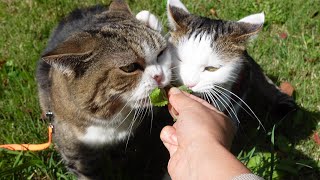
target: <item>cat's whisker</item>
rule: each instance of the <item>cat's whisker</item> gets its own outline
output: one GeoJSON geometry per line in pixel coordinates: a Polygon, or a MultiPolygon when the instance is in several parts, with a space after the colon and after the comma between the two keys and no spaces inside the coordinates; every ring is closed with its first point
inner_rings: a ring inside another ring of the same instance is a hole
{"type": "MultiPolygon", "coordinates": [[[[139,122],[137,123],[139,124],[143,121],[145,117],[148,113],[148,108],[150,107],[145,107],[147,108],[141,108],[144,110],[141,112],[144,112],[140,115],[142,115],[139,122]]],[[[146,105],[148,101],[148,98],[144,98],[143,101],[145,102],[142,102],[146,105]]],[[[148,97],[147,95],[146,97],[148,97]]]]}
{"type": "MultiPolygon", "coordinates": [[[[216,88],[212,85],[209,85],[204,88],[206,89],[213,89],[218,92],[224,95],[228,101],[232,100],[234,102],[250,116],[250,117],[255,118],[257,118],[252,115],[253,114],[255,113],[251,113],[247,111],[245,107],[244,107],[229,95],[220,90],[216,88]]],[[[246,107],[252,111],[253,112],[248,105],[246,107]]],[[[239,99],[238,95],[236,98],[239,99]]],[[[240,99],[241,101],[243,100],[241,99],[240,99]]],[[[261,125],[263,124],[258,124],[261,125]]],[[[217,86],[216,84],[215,86],[217,86]]],[[[259,122],[259,119],[258,120],[259,122]]]]}
{"type": "MultiPolygon", "coordinates": [[[[139,119],[138,124],[140,124],[144,118],[147,112],[148,107],[139,107],[140,112],[139,112],[138,116],[139,114],[140,120],[139,119]]],[[[147,98],[144,98],[139,100],[139,104],[141,104],[146,105],[147,103],[147,98]]]]}
{"type": "Polygon", "coordinates": [[[126,116],[118,125],[118,127],[117,125],[115,129],[118,129],[125,121],[130,115],[134,109],[132,108],[126,116]]]}
{"type": "MultiPolygon", "coordinates": [[[[237,112],[237,110],[235,108],[233,103],[231,102],[235,102],[239,107],[239,103],[233,99],[233,98],[229,96],[224,93],[220,93],[222,92],[217,90],[219,89],[214,89],[214,91],[218,94],[216,95],[220,95],[222,96],[228,101],[230,109],[231,107],[233,111],[233,112],[237,112]]],[[[239,124],[241,123],[237,115],[237,113],[235,113],[235,115],[239,124]]],[[[250,113],[249,115],[252,117],[250,113]]],[[[246,109],[245,111],[247,112],[246,109]]]]}
{"type": "MultiPolygon", "coordinates": [[[[118,101],[121,96],[119,95],[117,95],[116,98],[112,99],[112,101],[118,101]]],[[[109,102],[109,99],[108,100],[109,102]]]]}
{"type": "Polygon", "coordinates": [[[170,82],[173,83],[178,82],[176,81],[180,79],[177,78],[175,79],[171,79],[170,82]]]}
{"type": "Polygon", "coordinates": [[[219,105],[216,101],[212,96],[213,95],[210,95],[207,91],[207,94],[205,95],[207,95],[210,102],[212,102],[213,105],[220,111],[221,111],[221,109],[219,105]]]}
{"type": "Polygon", "coordinates": [[[172,75],[171,78],[172,79],[180,80],[180,77],[178,76],[172,75]]]}
{"type": "Polygon", "coordinates": [[[216,97],[208,91],[207,92],[208,97],[209,96],[211,100],[209,101],[214,102],[212,103],[216,106],[214,107],[217,107],[219,111],[222,111],[222,109],[219,104],[218,102],[219,101],[220,103],[221,104],[222,104],[216,97]]]}
{"type": "Polygon", "coordinates": [[[234,114],[236,113],[232,111],[232,110],[231,108],[231,113],[228,109],[227,106],[229,107],[227,103],[222,99],[224,98],[219,97],[216,93],[212,91],[213,92],[209,91],[210,94],[216,98],[216,100],[220,102],[220,103],[228,113],[231,117],[233,113],[233,115],[235,115],[237,121],[239,122],[239,120],[236,114],[234,114]],[[225,103],[227,104],[224,104],[225,103]]]}
{"type": "Polygon", "coordinates": [[[226,91],[230,93],[236,97],[238,99],[245,105],[252,114],[252,115],[258,120],[260,127],[261,125],[264,130],[265,131],[266,131],[261,121],[256,115],[246,102],[245,102],[239,97],[234,93],[222,87],[217,85],[213,85],[213,86],[221,89],[226,91]]]}
{"type": "Polygon", "coordinates": [[[200,93],[199,94],[200,98],[206,100],[205,94],[202,92],[200,93]]]}
{"type": "MultiPolygon", "coordinates": [[[[202,93],[203,95],[203,99],[204,99],[211,104],[212,103],[216,104],[210,99],[210,98],[207,93],[208,92],[204,92],[202,93]]],[[[215,106],[215,105],[214,104],[214,106],[215,106]]]]}
{"type": "Polygon", "coordinates": [[[170,70],[172,70],[180,67],[182,65],[176,65],[178,66],[171,67],[170,70]]]}
{"type": "MultiPolygon", "coordinates": [[[[117,115],[114,116],[111,121],[108,121],[110,122],[106,125],[110,125],[109,124],[114,122],[115,119],[119,117],[119,116],[122,112],[127,106],[131,100],[132,100],[134,96],[130,96],[130,98],[122,108],[117,114],[117,115]]],[[[123,122],[119,123],[122,124],[122,123],[123,122]]]]}
{"type": "MultiPolygon", "coordinates": [[[[132,120],[128,128],[127,129],[128,133],[129,131],[129,136],[128,136],[126,144],[126,149],[127,147],[127,145],[129,141],[132,130],[134,125],[137,120],[138,119],[140,118],[139,122],[138,120],[138,124],[137,126],[141,123],[144,118],[147,111],[148,110],[144,110],[146,109],[142,107],[137,107],[139,108],[135,109],[134,108],[135,112],[133,116],[132,120]],[[143,115],[142,117],[140,116],[143,115]]],[[[148,100],[144,99],[140,99],[136,101],[134,106],[135,108],[137,104],[147,103],[145,102],[148,100]]],[[[130,114],[132,112],[131,110],[130,114]]]]}
{"type": "Polygon", "coordinates": [[[201,92],[202,93],[199,93],[200,98],[205,99],[203,100],[209,101],[207,98],[205,93],[201,92]]]}
{"type": "Polygon", "coordinates": [[[210,104],[211,101],[215,107],[220,111],[221,111],[221,109],[219,105],[215,99],[211,93],[210,95],[210,92],[206,90],[205,92],[207,93],[205,94],[208,98],[210,104]]]}
{"type": "Polygon", "coordinates": [[[138,116],[140,109],[141,108],[139,108],[135,110],[133,117],[128,128],[127,129],[128,133],[129,131],[128,135],[125,148],[125,153],[127,150],[128,144],[130,139],[132,128],[138,116]]]}
{"type": "Polygon", "coordinates": [[[171,77],[179,77],[181,76],[177,73],[172,72],[174,73],[171,74],[171,77]]]}
{"type": "Polygon", "coordinates": [[[180,76],[177,74],[173,74],[172,73],[171,78],[176,78],[180,79],[180,76]]]}
{"type": "MultiPolygon", "coordinates": [[[[148,108],[150,109],[151,116],[151,120],[150,124],[151,122],[150,129],[150,134],[151,134],[153,123],[153,117],[154,119],[153,114],[153,106],[152,105],[148,108]]],[[[150,102],[151,104],[151,98],[148,96],[150,102]]]]}
{"type": "MultiPolygon", "coordinates": [[[[226,98],[232,100],[234,102],[250,116],[250,117],[255,118],[257,118],[252,115],[253,114],[255,113],[248,112],[245,107],[244,107],[233,98],[231,98],[233,97],[229,95],[224,92],[223,91],[216,88],[214,87],[218,85],[211,85],[211,84],[206,86],[202,89],[213,89],[218,92],[222,94],[223,93],[226,98]]],[[[237,96],[236,97],[236,98],[242,101],[242,99],[237,96]]],[[[245,106],[249,109],[251,108],[249,106],[245,106]]],[[[227,92],[229,92],[228,89],[227,92]]],[[[253,112],[252,109],[251,111],[253,112]]]]}
{"type": "Polygon", "coordinates": [[[172,82],[179,81],[179,77],[171,77],[170,81],[172,82]]]}
{"type": "Polygon", "coordinates": [[[234,115],[238,123],[240,124],[240,120],[238,118],[236,111],[231,103],[226,102],[226,100],[217,93],[214,91],[214,90],[213,88],[211,92],[216,95],[217,98],[221,100],[220,102],[223,101],[222,105],[224,102],[226,106],[224,106],[226,111],[228,112],[232,119],[232,114],[234,115]],[[230,108],[230,111],[227,109],[230,108]],[[232,113],[229,112],[231,111],[232,113]]]}
{"type": "Polygon", "coordinates": [[[233,102],[237,104],[240,108],[246,112],[250,117],[255,118],[250,112],[249,113],[245,107],[244,107],[234,99],[232,98],[233,97],[220,90],[216,88],[215,89],[215,90],[222,94],[222,95],[228,99],[229,99],[233,102]]]}
{"type": "Polygon", "coordinates": [[[219,89],[213,88],[212,91],[216,92],[217,95],[221,97],[222,95],[222,99],[224,99],[228,105],[235,114],[235,115],[238,120],[239,125],[240,123],[240,122],[237,116],[237,115],[236,111],[237,112],[232,102],[230,101],[233,100],[229,95],[228,97],[225,93],[221,93],[221,91],[217,90],[219,89]]]}
{"type": "MultiPolygon", "coordinates": [[[[149,106],[145,108],[143,107],[139,107],[138,110],[139,108],[138,112],[139,110],[137,117],[134,119],[140,119],[137,123],[138,125],[137,126],[141,124],[141,123],[144,119],[145,117],[148,113],[149,110],[152,114],[152,106],[149,106]]],[[[139,100],[138,99],[139,103],[137,104],[141,104],[145,105],[149,104],[151,101],[149,96],[149,92],[145,91],[144,93],[145,94],[141,96],[143,97],[147,97],[148,98],[143,98],[139,100]],[[149,100],[150,102],[148,102],[149,100]]],[[[153,118],[153,113],[152,115],[152,120],[153,118]]]]}
{"type": "MultiPolygon", "coordinates": [[[[130,115],[131,114],[134,109],[135,111],[135,108],[131,108],[131,109],[124,119],[120,122],[116,128],[117,129],[121,126],[130,115]]],[[[138,103],[137,101],[136,101],[133,107],[136,107],[138,103]]],[[[130,99],[123,108],[123,110],[125,106],[129,103],[132,98],[130,98],[130,99]]],[[[119,114],[118,115],[122,112],[121,111],[117,113],[119,114]]]]}

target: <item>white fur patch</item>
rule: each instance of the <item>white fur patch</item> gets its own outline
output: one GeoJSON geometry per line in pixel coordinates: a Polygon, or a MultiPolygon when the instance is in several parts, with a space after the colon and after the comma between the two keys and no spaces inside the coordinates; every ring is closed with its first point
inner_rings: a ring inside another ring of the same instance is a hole
{"type": "Polygon", "coordinates": [[[179,76],[181,79],[183,84],[190,87],[194,91],[198,92],[202,92],[206,89],[211,85],[224,83],[233,80],[234,76],[234,72],[237,68],[237,64],[229,60],[228,61],[221,58],[221,57],[218,53],[214,51],[214,44],[212,48],[210,45],[212,40],[210,36],[203,35],[200,40],[200,36],[195,37],[195,36],[188,37],[184,37],[179,43],[176,48],[178,57],[181,61],[175,59],[175,66],[179,66],[179,76]],[[205,68],[209,66],[212,66],[219,69],[213,72],[206,71],[205,68]]]}
{"type": "Polygon", "coordinates": [[[239,22],[243,22],[253,24],[263,24],[265,20],[265,16],[263,12],[262,13],[254,14],[247,16],[238,21],[239,22]]]}
{"type": "Polygon", "coordinates": [[[56,63],[52,63],[52,66],[59,71],[64,74],[68,76],[71,76],[73,73],[73,71],[69,68],[60,64],[56,63]]]}
{"type": "Polygon", "coordinates": [[[86,133],[80,138],[81,141],[89,145],[96,146],[112,143],[118,141],[122,141],[126,139],[124,138],[127,138],[129,134],[127,131],[123,131],[119,132],[120,131],[115,128],[111,128],[113,127],[106,128],[97,126],[91,126],[86,129],[86,133]]]}
{"type": "Polygon", "coordinates": [[[136,19],[137,19],[146,24],[146,26],[150,27],[150,28],[155,30],[159,32],[163,31],[162,30],[162,25],[160,21],[156,18],[157,17],[148,11],[144,10],[142,11],[141,11],[136,15],[136,19]]]}

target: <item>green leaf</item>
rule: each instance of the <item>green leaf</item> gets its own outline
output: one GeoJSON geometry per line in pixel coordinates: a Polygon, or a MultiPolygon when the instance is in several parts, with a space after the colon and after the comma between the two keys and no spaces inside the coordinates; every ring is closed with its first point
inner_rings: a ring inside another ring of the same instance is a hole
{"type": "Polygon", "coordinates": [[[155,88],[150,94],[149,96],[152,104],[153,105],[158,107],[162,107],[167,105],[168,104],[168,100],[165,90],[159,88],[155,88]]]}
{"type": "Polygon", "coordinates": [[[177,87],[182,91],[184,91],[188,93],[192,93],[193,91],[186,86],[185,85],[181,85],[183,86],[177,87]]]}
{"type": "Polygon", "coordinates": [[[272,168],[272,154],[268,152],[258,152],[254,154],[254,155],[249,161],[247,164],[247,167],[253,172],[258,175],[266,178],[267,177],[271,176],[273,180],[274,179],[279,179],[279,175],[280,176],[278,169],[277,171],[277,164],[279,157],[278,159],[277,154],[274,154],[274,160],[276,164],[274,169],[269,169],[272,168]]]}
{"type": "Polygon", "coordinates": [[[274,137],[275,131],[275,126],[274,124],[272,131],[271,137],[271,141],[272,145],[276,144],[274,143],[274,139],[275,135],[274,137]]]}

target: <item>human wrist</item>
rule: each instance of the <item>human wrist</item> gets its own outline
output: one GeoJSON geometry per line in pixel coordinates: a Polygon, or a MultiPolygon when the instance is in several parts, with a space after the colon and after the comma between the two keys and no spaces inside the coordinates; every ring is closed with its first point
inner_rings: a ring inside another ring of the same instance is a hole
{"type": "Polygon", "coordinates": [[[250,173],[250,171],[230,152],[223,144],[218,141],[213,141],[210,143],[203,144],[203,146],[198,148],[198,151],[193,151],[194,158],[190,161],[193,165],[193,167],[197,167],[196,175],[197,179],[212,179],[212,177],[219,177],[219,179],[230,179],[241,174],[250,173]]]}

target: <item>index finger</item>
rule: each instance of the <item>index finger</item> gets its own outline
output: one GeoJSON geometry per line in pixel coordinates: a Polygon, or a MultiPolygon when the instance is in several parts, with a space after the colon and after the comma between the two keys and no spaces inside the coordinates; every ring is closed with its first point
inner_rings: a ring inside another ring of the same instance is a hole
{"type": "Polygon", "coordinates": [[[209,109],[214,111],[220,114],[224,114],[223,113],[219,111],[213,106],[206,101],[200,98],[188,93],[182,91],[177,88],[174,87],[170,89],[168,95],[169,99],[169,103],[179,112],[181,109],[187,105],[196,106],[204,106],[209,109]]]}

